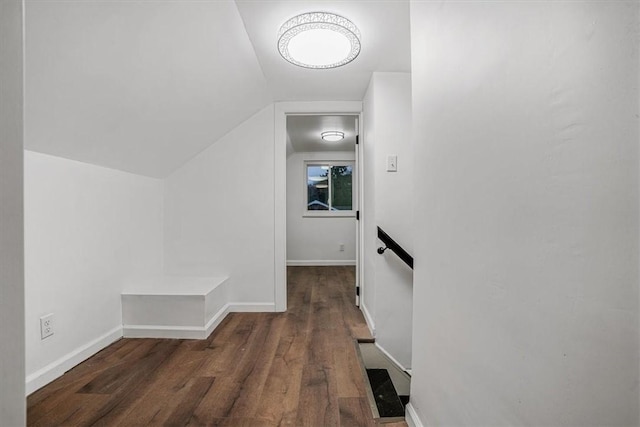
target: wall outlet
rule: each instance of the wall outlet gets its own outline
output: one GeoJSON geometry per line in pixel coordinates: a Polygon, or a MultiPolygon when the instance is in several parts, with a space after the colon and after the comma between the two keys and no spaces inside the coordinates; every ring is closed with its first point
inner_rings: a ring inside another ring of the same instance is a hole
{"type": "Polygon", "coordinates": [[[345,250],[345,246],[344,243],[340,243],[339,246],[339,251],[343,252],[345,250]]]}
{"type": "Polygon", "coordinates": [[[53,313],[40,317],[41,339],[44,339],[54,334],[54,330],[53,313]]]}

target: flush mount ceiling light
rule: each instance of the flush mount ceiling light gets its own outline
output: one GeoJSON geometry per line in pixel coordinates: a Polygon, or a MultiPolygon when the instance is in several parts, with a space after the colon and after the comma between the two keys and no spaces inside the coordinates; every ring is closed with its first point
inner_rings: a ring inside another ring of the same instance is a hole
{"type": "Polygon", "coordinates": [[[327,131],[321,133],[321,138],[326,141],[332,142],[336,142],[342,140],[344,137],[344,133],[339,131],[327,131]]]}
{"type": "Polygon", "coordinates": [[[295,65],[307,68],[318,69],[325,69],[338,67],[346,64],[354,60],[360,52],[360,33],[358,29],[350,20],[335,14],[323,12],[312,12],[299,15],[289,20],[282,25],[278,34],[278,49],[283,58],[295,65]]]}

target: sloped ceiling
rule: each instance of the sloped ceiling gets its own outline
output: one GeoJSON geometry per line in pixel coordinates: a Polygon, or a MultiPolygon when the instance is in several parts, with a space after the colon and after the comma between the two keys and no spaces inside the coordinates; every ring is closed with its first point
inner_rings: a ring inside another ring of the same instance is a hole
{"type": "Polygon", "coordinates": [[[32,150],[152,177],[165,177],[266,105],[277,100],[362,100],[373,71],[410,71],[409,0],[280,1],[264,0],[118,0],[25,0],[25,148],[32,150]],[[277,32],[281,24],[297,14],[318,10],[336,13],[350,18],[362,31],[362,51],[358,58],[346,66],[331,70],[309,70],[289,64],[280,57],[276,47],[277,32]]]}
{"type": "Polygon", "coordinates": [[[325,100],[348,101],[360,101],[364,97],[372,72],[410,72],[410,43],[409,0],[325,0],[301,1],[279,0],[235,0],[275,100],[282,101],[321,101],[325,100]],[[284,61],[277,50],[277,33],[282,24],[297,14],[319,11],[335,13],[351,20],[359,29],[362,35],[361,41],[362,47],[360,55],[352,62],[340,68],[322,70],[301,68],[284,61]]]}
{"type": "Polygon", "coordinates": [[[270,102],[268,87],[234,1],[27,1],[26,5],[25,26],[25,145],[28,149],[153,177],[164,177],[270,102]]]}

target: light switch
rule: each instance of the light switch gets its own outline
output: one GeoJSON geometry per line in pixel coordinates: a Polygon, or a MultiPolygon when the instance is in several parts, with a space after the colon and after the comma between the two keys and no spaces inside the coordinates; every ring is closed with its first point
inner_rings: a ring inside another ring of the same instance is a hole
{"type": "Polygon", "coordinates": [[[397,170],[397,156],[395,155],[389,155],[391,156],[387,156],[387,172],[396,172],[397,170]]]}

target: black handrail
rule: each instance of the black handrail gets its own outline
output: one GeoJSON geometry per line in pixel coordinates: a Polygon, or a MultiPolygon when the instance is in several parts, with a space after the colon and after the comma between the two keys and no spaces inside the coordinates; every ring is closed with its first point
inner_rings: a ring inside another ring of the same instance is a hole
{"type": "Polygon", "coordinates": [[[385,244],[385,248],[381,247],[376,251],[380,254],[383,254],[385,250],[390,249],[403,261],[412,269],[414,262],[413,257],[408,253],[396,242],[385,232],[379,227],[377,227],[378,233],[378,238],[385,244]]]}

